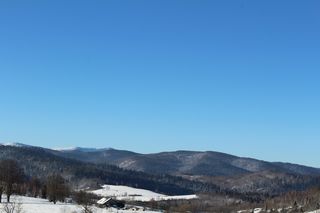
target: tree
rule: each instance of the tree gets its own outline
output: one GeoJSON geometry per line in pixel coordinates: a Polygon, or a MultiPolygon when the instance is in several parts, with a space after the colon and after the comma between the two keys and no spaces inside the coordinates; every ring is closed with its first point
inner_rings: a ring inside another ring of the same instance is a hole
{"type": "Polygon", "coordinates": [[[2,195],[1,189],[6,193],[7,197],[7,201],[9,204],[10,200],[10,197],[12,194],[16,185],[22,182],[24,175],[24,173],[22,169],[21,169],[16,161],[9,159],[5,160],[0,161],[0,184],[1,182],[0,192],[2,195]]]}
{"type": "MultiPolygon", "coordinates": [[[[3,185],[0,179],[0,204],[2,201],[2,195],[4,190],[3,185]]],[[[1,173],[1,169],[0,171],[1,173]]]]}
{"type": "Polygon", "coordinates": [[[41,189],[41,183],[39,179],[35,177],[32,177],[29,183],[29,190],[32,196],[34,197],[38,197],[39,195],[39,193],[41,189]]]}
{"type": "Polygon", "coordinates": [[[69,188],[66,183],[62,176],[57,174],[56,174],[49,176],[47,179],[47,196],[50,202],[53,202],[55,205],[57,201],[59,201],[63,202],[65,198],[69,195],[69,188]]]}
{"type": "Polygon", "coordinates": [[[23,212],[22,203],[20,201],[16,201],[14,200],[13,202],[9,203],[8,202],[3,204],[0,209],[3,210],[0,212],[7,213],[21,213],[23,212]]]}
{"type": "Polygon", "coordinates": [[[47,199],[47,188],[46,184],[43,184],[41,188],[41,198],[46,199],[47,199]]]}
{"type": "Polygon", "coordinates": [[[94,194],[88,193],[82,190],[78,192],[75,192],[74,196],[75,202],[79,205],[81,205],[83,209],[83,213],[91,213],[93,212],[92,207],[91,207],[94,202],[93,200],[94,198],[94,194]]]}

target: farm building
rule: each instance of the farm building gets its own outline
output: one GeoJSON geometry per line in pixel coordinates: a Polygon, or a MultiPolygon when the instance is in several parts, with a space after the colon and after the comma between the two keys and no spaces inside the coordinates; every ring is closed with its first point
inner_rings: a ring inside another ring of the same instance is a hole
{"type": "Polygon", "coordinates": [[[97,200],[97,204],[101,207],[112,207],[116,208],[121,209],[125,207],[125,202],[123,201],[117,200],[113,198],[103,198],[98,201],[97,200]]]}

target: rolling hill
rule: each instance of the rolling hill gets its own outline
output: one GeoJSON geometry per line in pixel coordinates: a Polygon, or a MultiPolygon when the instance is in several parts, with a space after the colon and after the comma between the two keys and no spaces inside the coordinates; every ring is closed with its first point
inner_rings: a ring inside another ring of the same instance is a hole
{"type": "Polygon", "coordinates": [[[110,164],[115,165],[121,168],[155,174],[188,175],[224,176],[230,176],[267,171],[305,175],[320,175],[320,169],[301,165],[276,162],[268,162],[249,158],[245,158],[218,152],[207,151],[207,152],[184,151],[166,152],[151,154],[141,154],[128,151],[112,149],[103,149],[89,152],[79,148],[79,149],[52,151],[53,154],[86,162],[101,164],[110,164]]]}

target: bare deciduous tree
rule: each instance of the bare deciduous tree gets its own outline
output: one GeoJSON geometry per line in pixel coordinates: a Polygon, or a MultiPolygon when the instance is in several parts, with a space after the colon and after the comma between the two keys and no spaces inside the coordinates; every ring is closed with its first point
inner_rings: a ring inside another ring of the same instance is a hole
{"type": "Polygon", "coordinates": [[[83,209],[82,213],[93,213],[92,204],[94,203],[93,198],[94,195],[93,195],[82,190],[80,191],[75,193],[74,197],[77,204],[81,205],[83,209]]]}
{"type": "Polygon", "coordinates": [[[38,197],[41,189],[41,183],[39,179],[35,177],[32,177],[29,184],[30,184],[30,190],[33,197],[38,197]]]}
{"type": "Polygon", "coordinates": [[[9,202],[2,204],[2,206],[0,210],[1,210],[1,213],[23,213],[22,203],[18,200],[18,201],[13,200],[15,201],[9,203],[9,202]]]}
{"type": "Polygon", "coordinates": [[[55,174],[48,177],[47,182],[47,196],[49,200],[55,204],[56,204],[57,201],[61,201],[63,202],[65,198],[69,195],[69,189],[62,176],[60,175],[55,174]]]}
{"type": "MultiPolygon", "coordinates": [[[[4,190],[2,181],[1,180],[0,178],[0,204],[2,201],[2,195],[4,190]]],[[[0,172],[1,172],[1,171],[0,170],[0,172]]]]}
{"type": "MultiPolygon", "coordinates": [[[[12,195],[15,185],[21,182],[23,178],[24,174],[22,169],[19,166],[17,162],[13,160],[7,159],[8,160],[4,160],[0,161],[0,183],[2,187],[2,191],[3,189],[7,196],[7,201],[9,204],[10,200],[10,196],[12,195]]],[[[1,191],[0,189],[0,193],[2,194],[1,191]]]]}

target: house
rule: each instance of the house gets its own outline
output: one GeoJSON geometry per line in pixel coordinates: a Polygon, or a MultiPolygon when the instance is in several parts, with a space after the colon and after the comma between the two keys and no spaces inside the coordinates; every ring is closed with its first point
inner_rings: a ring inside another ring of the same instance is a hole
{"type": "Polygon", "coordinates": [[[71,198],[65,198],[65,203],[73,203],[73,199],[71,198]]]}
{"type": "Polygon", "coordinates": [[[125,207],[125,202],[123,201],[117,200],[113,198],[103,198],[98,201],[97,200],[97,204],[101,207],[112,207],[116,208],[121,209],[125,207]]]}

